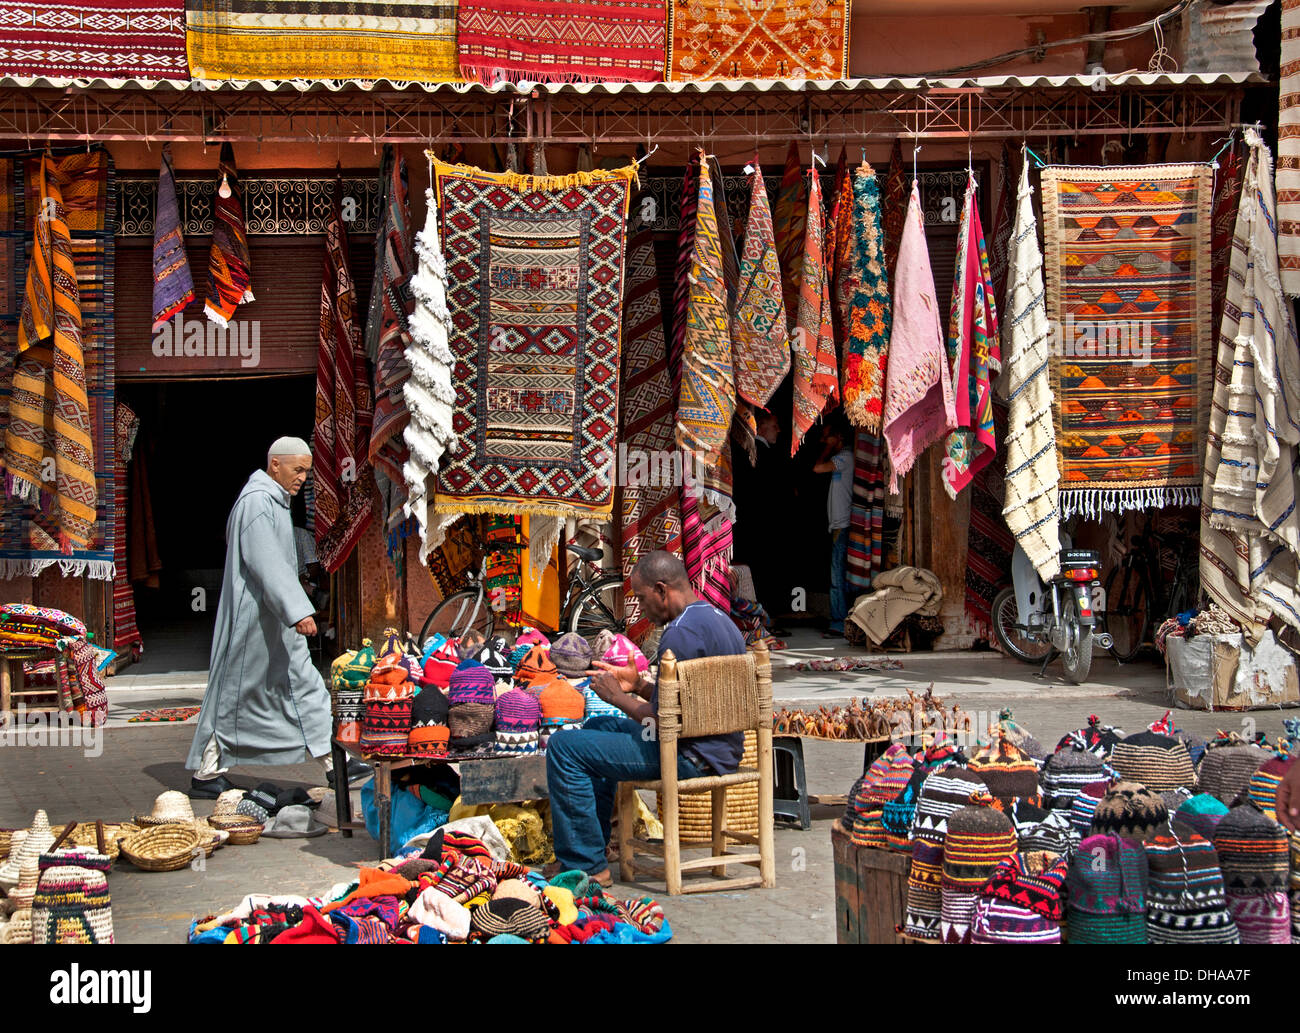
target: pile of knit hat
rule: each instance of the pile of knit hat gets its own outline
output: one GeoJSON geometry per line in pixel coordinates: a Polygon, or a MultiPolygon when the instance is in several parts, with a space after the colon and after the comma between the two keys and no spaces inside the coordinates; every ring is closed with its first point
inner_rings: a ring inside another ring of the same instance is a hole
{"type": "Polygon", "coordinates": [[[1262,943],[1300,942],[1294,904],[1300,902],[1300,837],[1290,837],[1276,821],[1276,789],[1293,759],[1225,732],[1209,743],[1176,729],[1172,713],[1132,736],[1095,718],[1062,738],[1050,756],[1007,713],[968,759],[956,742],[942,738],[913,753],[901,742],[892,743],[852,786],[841,829],[857,846],[909,854],[907,892],[900,930],[908,939],[947,943],[1262,943]]]}
{"type": "Polygon", "coordinates": [[[662,908],[653,898],[618,899],[581,871],[564,872],[549,879],[508,858],[496,843],[458,830],[440,828],[429,837],[420,856],[385,861],[374,868],[362,868],[356,881],[336,885],[317,897],[252,894],[226,913],[206,916],[190,923],[189,943],[363,944],[522,943],[570,944],[597,943],[664,943],[673,935],[662,908]]]}

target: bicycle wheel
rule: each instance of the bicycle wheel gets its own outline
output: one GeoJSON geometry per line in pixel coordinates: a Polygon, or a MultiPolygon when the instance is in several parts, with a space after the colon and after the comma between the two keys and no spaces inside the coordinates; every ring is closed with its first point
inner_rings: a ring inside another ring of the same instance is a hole
{"type": "Polygon", "coordinates": [[[1044,639],[1032,638],[1016,627],[1020,623],[1014,589],[1008,588],[1001,591],[995,598],[991,612],[995,637],[998,643],[1007,654],[1026,663],[1040,664],[1053,647],[1044,639]]]}
{"type": "Polygon", "coordinates": [[[1132,661],[1142,649],[1150,624],[1151,593],[1145,574],[1135,566],[1125,565],[1111,569],[1104,584],[1105,595],[1104,626],[1112,641],[1109,651],[1120,663],[1132,661]]]}
{"type": "Polygon", "coordinates": [[[419,636],[418,643],[421,649],[429,637],[439,633],[448,638],[459,638],[471,630],[480,632],[485,640],[491,638],[494,622],[494,614],[488,602],[478,590],[467,588],[447,596],[431,613],[424,623],[419,636]]]}
{"type": "Polygon", "coordinates": [[[623,609],[623,579],[619,576],[611,576],[600,579],[581,593],[571,606],[566,624],[567,631],[576,632],[593,643],[603,629],[621,634],[626,628],[626,622],[621,616],[623,609]]]}

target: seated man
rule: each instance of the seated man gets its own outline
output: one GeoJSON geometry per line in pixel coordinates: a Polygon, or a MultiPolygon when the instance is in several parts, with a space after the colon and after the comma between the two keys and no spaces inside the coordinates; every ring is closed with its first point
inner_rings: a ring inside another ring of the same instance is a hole
{"type": "MultiPolygon", "coordinates": [[[[591,673],[591,686],[600,698],[620,708],[628,717],[596,717],[580,729],[557,731],[547,746],[547,774],[557,861],[556,870],[584,870],[604,886],[612,882],[606,852],[617,783],[660,777],[660,759],[656,728],[658,701],[658,683],[642,677],[631,660],[626,668],[599,662],[591,673]]],[[[631,574],[631,587],[647,617],[665,627],[659,646],[660,657],[670,650],[678,661],[720,655],[742,655],[746,649],[742,636],[728,616],[695,594],[682,561],[668,552],[654,551],[641,558],[631,574]]],[[[678,778],[683,779],[735,772],[743,755],[743,736],[740,732],[678,741],[678,778]]]]}

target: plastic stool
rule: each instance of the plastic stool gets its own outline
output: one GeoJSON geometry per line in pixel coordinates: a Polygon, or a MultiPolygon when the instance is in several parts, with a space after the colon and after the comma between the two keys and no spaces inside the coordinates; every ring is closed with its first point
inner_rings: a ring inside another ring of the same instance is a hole
{"type": "Polygon", "coordinates": [[[811,814],[808,800],[802,739],[796,736],[773,737],[773,756],[775,783],[773,793],[773,809],[775,817],[797,821],[801,830],[811,829],[811,814]]]}

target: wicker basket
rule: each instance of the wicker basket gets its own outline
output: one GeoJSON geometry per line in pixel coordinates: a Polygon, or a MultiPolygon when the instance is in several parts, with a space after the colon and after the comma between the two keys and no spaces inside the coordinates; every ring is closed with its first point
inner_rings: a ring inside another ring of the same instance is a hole
{"type": "MultiPolygon", "coordinates": [[[[712,837],[711,792],[679,794],[679,837],[682,844],[710,844],[712,837]]],[[[734,831],[754,835],[758,834],[758,782],[751,782],[728,788],[725,793],[727,801],[725,827],[734,831]]],[[[757,769],[757,733],[745,732],[744,751],[740,764],[744,768],[757,769]]],[[[662,798],[657,801],[657,815],[662,821],[663,813],[662,798]]]]}
{"type": "Polygon", "coordinates": [[[216,850],[226,844],[230,834],[225,830],[212,827],[203,819],[198,819],[194,824],[195,830],[199,837],[199,847],[204,851],[204,856],[210,858],[216,850]]]}
{"type": "MultiPolygon", "coordinates": [[[[104,852],[112,861],[116,861],[119,855],[119,840],[140,830],[140,826],[130,823],[114,823],[104,822],[104,852]]],[[[71,845],[99,849],[94,821],[78,823],[64,845],[71,845]]],[[[51,827],[56,838],[60,836],[66,826],[51,827]]]]}
{"type": "Polygon", "coordinates": [[[6,828],[7,829],[0,829],[0,860],[4,860],[9,857],[12,835],[15,830],[6,828]]]}
{"type": "Polygon", "coordinates": [[[178,870],[187,866],[200,850],[200,835],[192,824],[168,823],[147,828],[124,837],[119,843],[121,854],[140,870],[159,872],[178,870]]]}
{"type": "Polygon", "coordinates": [[[264,826],[245,815],[213,815],[208,820],[213,829],[228,832],[227,844],[232,845],[251,845],[259,839],[264,826]]]}

